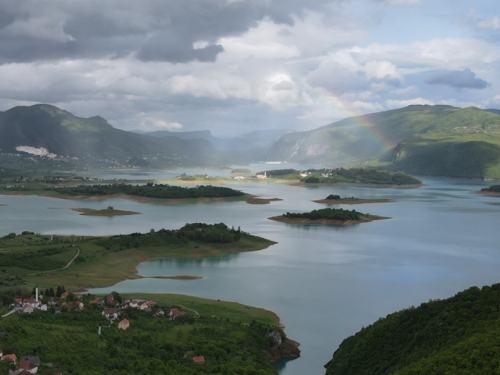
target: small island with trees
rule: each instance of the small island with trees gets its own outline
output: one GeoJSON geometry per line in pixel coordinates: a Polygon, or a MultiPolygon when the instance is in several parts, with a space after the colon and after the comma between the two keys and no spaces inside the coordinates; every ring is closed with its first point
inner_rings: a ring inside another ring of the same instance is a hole
{"type": "Polygon", "coordinates": [[[366,199],[351,197],[347,197],[341,198],[341,195],[331,194],[324,199],[320,200],[314,200],[313,202],[317,203],[330,204],[345,204],[352,205],[356,204],[373,203],[382,203],[393,202],[389,199],[366,199]]]}
{"type": "Polygon", "coordinates": [[[500,185],[493,185],[489,187],[481,189],[478,193],[480,194],[496,196],[500,196],[500,185]]]}
{"type": "Polygon", "coordinates": [[[78,208],[70,209],[73,211],[80,212],[80,215],[89,216],[108,216],[106,217],[114,216],[118,216],[135,215],[140,214],[140,213],[132,211],[127,211],[114,209],[112,206],[108,206],[106,209],[102,209],[98,210],[89,208],[78,208]]]}
{"type": "Polygon", "coordinates": [[[268,218],[271,220],[294,224],[314,224],[337,225],[341,226],[358,224],[361,223],[370,222],[376,220],[388,219],[388,217],[379,216],[361,213],[354,210],[350,210],[329,208],[324,208],[326,209],[315,210],[305,213],[292,213],[288,212],[280,216],[272,217],[268,218]]]}

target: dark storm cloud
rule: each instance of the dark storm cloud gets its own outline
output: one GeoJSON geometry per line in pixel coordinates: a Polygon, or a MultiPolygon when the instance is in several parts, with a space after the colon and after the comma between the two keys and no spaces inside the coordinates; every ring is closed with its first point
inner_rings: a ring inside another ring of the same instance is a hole
{"type": "Polygon", "coordinates": [[[20,62],[69,58],[109,58],[131,55],[145,61],[187,62],[192,60],[213,61],[225,49],[215,42],[221,37],[241,34],[267,16],[277,23],[293,24],[293,16],[302,17],[306,9],[322,9],[327,0],[196,0],[148,0],[139,2],[130,0],[91,0],[72,2],[57,0],[30,0],[18,1],[8,0],[0,2],[0,62],[20,62]],[[205,41],[203,48],[193,48],[193,42],[205,41]]]}
{"type": "Polygon", "coordinates": [[[485,81],[477,77],[471,70],[467,68],[461,71],[436,71],[431,73],[429,77],[425,79],[425,83],[433,85],[444,85],[459,89],[463,88],[482,89],[486,88],[489,84],[485,81]]]}

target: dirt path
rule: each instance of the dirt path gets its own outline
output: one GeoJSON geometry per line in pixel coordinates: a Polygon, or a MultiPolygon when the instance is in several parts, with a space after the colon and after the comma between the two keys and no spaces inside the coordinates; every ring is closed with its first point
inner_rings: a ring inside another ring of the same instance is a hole
{"type": "Polygon", "coordinates": [[[185,310],[189,310],[195,313],[197,318],[200,318],[200,314],[195,310],[188,308],[182,305],[177,305],[180,307],[185,310]]]}
{"type": "Polygon", "coordinates": [[[67,269],[76,259],[80,254],[80,248],[75,246],[77,250],[77,252],[75,256],[71,259],[65,267],[58,269],[51,270],[45,271],[40,271],[35,273],[29,274],[27,274],[27,276],[36,275],[42,273],[47,273],[56,271],[63,270],[67,269]]]}

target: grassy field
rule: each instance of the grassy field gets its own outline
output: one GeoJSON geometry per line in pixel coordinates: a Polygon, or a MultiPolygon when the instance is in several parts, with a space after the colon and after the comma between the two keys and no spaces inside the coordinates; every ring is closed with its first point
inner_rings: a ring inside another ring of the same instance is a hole
{"type": "Polygon", "coordinates": [[[266,324],[277,326],[279,325],[279,317],[274,313],[270,311],[233,302],[223,301],[218,301],[190,296],[175,294],[157,294],[133,293],[126,295],[131,298],[138,298],[142,299],[153,300],[161,304],[172,306],[177,306],[181,309],[185,309],[190,314],[192,309],[203,316],[215,316],[220,319],[229,319],[232,321],[240,321],[243,323],[249,323],[253,320],[266,324]]]}

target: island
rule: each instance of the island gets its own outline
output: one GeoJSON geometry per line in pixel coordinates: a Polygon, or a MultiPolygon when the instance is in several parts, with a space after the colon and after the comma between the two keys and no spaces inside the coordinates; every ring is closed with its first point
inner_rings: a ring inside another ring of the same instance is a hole
{"type": "MultiPolygon", "coordinates": [[[[171,294],[134,294],[124,295],[114,292],[104,295],[95,295],[84,292],[88,287],[107,287],[121,280],[138,278],[136,265],[145,260],[165,257],[188,258],[214,257],[237,252],[261,250],[275,243],[263,238],[250,235],[239,228],[230,228],[223,223],[215,224],[190,223],[177,230],[162,230],[103,237],[42,235],[27,231],[20,234],[10,233],[0,239],[0,262],[1,270],[0,297],[3,303],[0,310],[2,329],[6,334],[0,336],[0,347],[5,355],[36,356],[39,373],[50,374],[57,372],[87,374],[114,373],[119,374],[140,373],[146,368],[150,374],[198,374],[201,368],[204,373],[277,374],[271,363],[284,358],[296,358],[300,355],[299,344],[286,336],[277,316],[270,311],[237,303],[171,294]]],[[[190,275],[162,276],[186,281],[199,277],[190,275]]],[[[6,366],[15,364],[1,360],[0,371],[6,366]]]]}
{"type": "Polygon", "coordinates": [[[113,198],[133,199],[141,203],[164,203],[168,204],[191,203],[201,203],[226,201],[245,201],[251,196],[237,190],[226,187],[207,185],[201,185],[194,187],[186,187],[163,184],[158,184],[150,182],[141,185],[137,184],[136,185],[121,183],[99,184],[87,184],[75,186],[60,185],[56,186],[48,187],[39,183],[25,183],[21,185],[14,185],[0,188],[0,194],[23,195],[35,195],[53,197],[53,198],[102,200],[113,198]]]}
{"type": "Polygon", "coordinates": [[[496,196],[500,196],[500,185],[493,185],[489,187],[481,189],[479,192],[475,192],[477,193],[487,195],[496,196]]]}
{"type": "Polygon", "coordinates": [[[329,208],[316,210],[306,213],[292,213],[288,212],[280,216],[270,217],[269,219],[271,220],[293,224],[318,224],[342,226],[351,225],[369,222],[376,220],[389,219],[388,217],[385,217],[361,213],[354,210],[349,211],[349,210],[329,208]]]}
{"type": "Polygon", "coordinates": [[[276,198],[265,198],[251,197],[247,199],[246,203],[253,204],[269,204],[272,202],[277,201],[281,201],[284,199],[276,198]]]}
{"type": "Polygon", "coordinates": [[[87,208],[78,208],[70,209],[73,211],[80,212],[80,215],[89,216],[115,216],[132,215],[136,215],[141,213],[130,211],[117,210],[110,206],[108,208],[99,210],[87,208]]]}
{"type": "Polygon", "coordinates": [[[347,197],[341,198],[340,195],[330,194],[325,199],[312,201],[316,203],[329,204],[345,204],[352,205],[356,204],[373,203],[382,203],[393,202],[389,199],[364,199],[352,197],[347,197]]]}
{"type": "Polygon", "coordinates": [[[500,317],[496,312],[499,306],[500,284],[481,287],[471,287],[447,299],[425,302],[417,307],[411,307],[391,314],[362,329],[357,333],[343,341],[333,355],[333,359],[325,365],[327,375],[349,375],[372,374],[406,375],[415,374],[487,374],[494,373],[498,367],[497,358],[500,317]]]}

